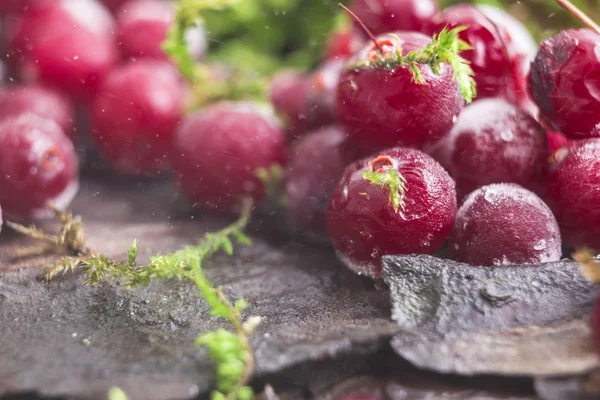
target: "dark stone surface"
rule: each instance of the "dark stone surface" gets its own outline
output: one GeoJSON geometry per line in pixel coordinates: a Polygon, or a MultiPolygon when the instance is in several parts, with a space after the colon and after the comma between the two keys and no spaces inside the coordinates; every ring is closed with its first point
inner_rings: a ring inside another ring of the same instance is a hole
{"type": "Polygon", "coordinates": [[[600,364],[594,349],[588,319],[598,290],[580,274],[580,266],[570,260],[544,264],[503,267],[476,267],[428,256],[404,256],[400,257],[387,257],[384,261],[384,279],[390,287],[393,303],[393,317],[404,332],[393,338],[392,345],[398,354],[420,367],[440,372],[469,375],[482,374],[494,374],[506,376],[549,376],[574,375],[585,373],[600,364]]]}
{"type": "MultiPolygon", "coordinates": [[[[206,305],[196,296],[193,287],[183,282],[172,282],[132,291],[124,289],[113,283],[105,283],[98,287],[86,287],[80,274],[69,274],[46,285],[34,278],[52,258],[13,262],[9,254],[24,242],[22,238],[10,235],[7,229],[0,237],[0,394],[33,392],[44,395],[104,398],[109,387],[117,384],[130,395],[130,399],[184,399],[208,392],[212,383],[212,369],[204,351],[192,346],[196,336],[223,323],[209,317],[206,305]]],[[[340,266],[330,251],[310,248],[282,239],[269,242],[255,234],[256,225],[249,230],[254,242],[251,247],[238,249],[234,257],[218,256],[207,267],[207,274],[233,299],[243,296],[252,304],[246,313],[263,317],[263,321],[252,341],[257,363],[257,378],[306,361],[326,359],[349,353],[368,354],[380,349],[399,328],[390,319],[388,295],[340,266]]],[[[142,260],[150,254],[174,250],[198,240],[204,232],[224,227],[231,219],[183,212],[172,187],[164,184],[143,183],[139,184],[115,183],[108,185],[87,181],[73,206],[74,211],[84,217],[89,245],[96,250],[117,258],[124,257],[124,251],[136,237],[142,260]]]]}

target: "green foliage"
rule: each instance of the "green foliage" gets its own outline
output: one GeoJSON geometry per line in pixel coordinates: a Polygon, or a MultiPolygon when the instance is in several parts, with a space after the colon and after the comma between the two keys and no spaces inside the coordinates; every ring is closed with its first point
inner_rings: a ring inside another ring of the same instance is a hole
{"type": "Polygon", "coordinates": [[[371,171],[363,171],[363,178],[375,185],[384,187],[388,192],[390,201],[396,213],[400,209],[404,209],[404,204],[403,200],[406,192],[406,180],[396,168],[390,168],[383,172],[371,171]]]}
{"type": "Polygon", "coordinates": [[[132,267],[136,265],[137,256],[138,254],[137,241],[135,239],[132,245],[128,250],[127,252],[128,256],[128,267],[132,267]]]}
{"type": "MultiPolygon", "coordinates": [[[[413,77],[413,81],[418,84],[424,84],[422,73],[418,65],[429,65],[434,74],[439,74],[442,63],[449,63],[454,68],[454,78],[458,80],[462,95],[469,104],[476,95],[476,86],[474,78],[474,74],[469,62],[460,55],[462,51],[471,49],[470,45],[459,38],[458,34],[468,28],[460,26],[450,30],[444,28],[440,33],[433,36],[431,42],[426,46],[420,49],[411,51],[403,56],[402,49],[398,44],[396,52],[382,55],[375,60],[369,60],[358,63],[348,68],[364,68],[383,67],[390,70],[398,68],[408,68],[413,77]]],[[[399,44],[401,39],[396,39],[399,44]]]]}

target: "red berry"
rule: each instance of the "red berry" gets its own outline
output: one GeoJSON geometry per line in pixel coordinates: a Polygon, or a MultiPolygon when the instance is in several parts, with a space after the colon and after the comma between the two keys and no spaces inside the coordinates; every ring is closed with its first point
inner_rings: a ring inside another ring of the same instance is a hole
{"type": "Polygon", "coordinates": [[[28,85],[16,85],[7,87],[0,91],[0,120],[9,117],[14,117],[26,113],[32,113],[42,117],[50,119],[57,123],[65,133],[74,141],[76,137],[76,133],[74,129],[74,110],[69,100],[59,93],[48,88],[39,85],[32,84],[28,85]]]}
{"type": "Polygon", "coordinates": [[[450,246],[454,251],[457,260],[475,265],[489,266],[557,261],[561,258],[561,236],[556,220],[548,206],[534,193],[516,184],[492,184],[480,188],[468,195],[458,210],[450,246]]]}
{"type": "Polygon", "coordinates": [[[556,129],[573,139],[580,139],[600,136],[600,58],[597,48],[600,39],[599,35],[587,29],[573,29],[560,32],[544,41],[536,58],[532,65],[530,87],[533,96],[541,110],[544,118],[553,124],[556,129]]]}
{"type": "Polygon", "coordinates": [[[269,168],[276,164],[281,165],[284,161],[285,136],[277,119],[270,109],[251,103],[222,102],[208,107],[189,116],[177,130],[172,153],[172,165],[184,193],[199,207],[215,209],[221,211],[231,211],[236,209],[241,199],[248,196],[258,203],[264,198],[264,185],[257,175],[258,168],[269,168]]]}
{"type": "Polygon", "coordinates": [[[346,153],[343,148],[346,140],[346,134],[339,126],[329,126],[309,134],[298,141],[292,149],[292,153],[286,169],[284,185],[284,191],[286,200],[285,213],[288,227],[293,231],[301,234],[311,240],[323,242],[328,242],[325,212],[331,195],[339,182],[347,163],[346,153]]]}
{"type": "Polygon", "coordinates": [[[312,75],[311,84],[311,88],[306,105],[307,123],[310,128],[316,128],[338,122],[336,109],[337,101],[337,89],[340,76],[344,68],[345,64],[345,60],[330,60],[321,65],[312,75]]]}
{"type": "MultiPolygon", "coordinates": [[[[168,30],[174,19],[174,9],[173,5],[162,0],[130,0],[122,5],[115,14],[117,22],[119,44],[123,57],[146,57],[164,59],[168,59],[162,48],[162,43],[166,40],[168,30]]],[[[206,48],[206,38],[203,30],[199,27],[188,31],[186,35],[188,42],[188,49],[193,56],[198,59],[202,57],[206,48]]]]}
{"type": "Polygon", "coordinates": [[[91,108],[91,134],[99,149],[109,159],[116,170],[122,173],[135,175],[144,174],[156,174],[168,166],[167,157],[173,136],[181,117],[183,90],[179,75],[172,65],[164,61],[144,59],[134,62],[127,63],[112,70],[108,75],[101,86],[91,108]]]}
{"type": "MultiPolygon", "coordinates": [[[[338,118],[349,134],[352,141],[363,148],[375,151],[398,145],[421,147],[444,136],[449,130],[464,104],[457,81],[453,77],[453,69],[449,64],[441,63],[439,75],[434,74],[428,65],[418,65],[424,80],[423,84],[414,83],[411,71],[406,67],[399,66],[392,70],[384,67],[368,66],[352,69],[347,68],[341,74],[337,95],[337,104],[338,118]]],[[[404,55],[410,51],[419,49],[427,45],[432,39],[422,34],[411,32],[398,32],[397,35],[382,35],[377,38],[378,43],[383,47],[386,54],[395,54],[400,48],[404,55]]],[[[366,63],[379,56],[373,44],[370,44],[349,61],[349,65],[359,62],[366,63]]]]}
{"type": "Polygon", "coordinates": [[[306,130],[308,124],[306,115],[308,98],[311,89],[309,77],[301,73],[291,70],[281,70],[273,78],[271,85],[270,99],[272,104],[275,109],[284,119],[288,128],[294,135],[298,135],[306,130]]]}
{"type": "Polygon", "coordinates": [[[30,7],[14,20],[9,30],[8,61],[18,68],[21,77],[25,82],[37,81],[55,87],[79,100],[87,100],[93,97],[100,80],[116,60],[116,52],[113,34],[114,24],[112,17],[105,8],[94,0],[44,0],[30,7]]]}
{"type": "Polygon", "coordinates": [[[430,33],[432,19],[439,9],[436,0],[355,0],[352,4],[351,9],[373,34],[381,34],[393,31],[416,31],[430,33]]]}
{"type": "Polygon", "coordinates": [[[504,40],[507,36],[505,31],[497,26],[494,22],[474,6],[465,4],[449,7],[435,18],[439,30],[445,27],[452,28],[460,26],[467,26],[468,28],[459,34],[460,38],[470,44],[473,49],[462,52],[462,56],[471,62],[477,86],[478,98],[506,96],[507,91],[513,90],[514,86],[512,75],[512,68],[511,55],[504,40]]]}
{"type": "Polygon", "coordinates": [[[597,189],[600,185],[600,176],[597,172],[600,168],[600,139],[590,139],[574,142],[570,148],[561,148],[554,157],[554,163],[551,167],[548,181],[547,200],[555,214],[560,226],[565,242],[575,247],[589,247],[600,251],[600,193],[597,189]]]}
{"type": "Polygon", "coordinates": [[[355,272],[377,278],[381,275],[381,256],[393,254],[432,254],[442,245],[452,230],[457,206],[454,182],[443,168],[430,157],[418,150],[405,148],[393,148],[381,152],[379,156],[364,159],[348,166],[331,199],[327,212],[327,224],[331,239],[340,259],[355,272]]]}
{"type": "Polygon", "coordinates": [[[24,114],[17,117],[4,119],[0,123],[0,203],[7,218],[12,220],[19,221],[43,218],[53,214],[46,206],[50,203],[63,210],[74,197],[78,189],[77,170],[77,160],[73,144],[55,122],[32,114],[24,114]]]}
{"type": "Polygon", "coordinates": [[[519,184],[531,190],[540,192],[542,188],[548,145],[545,130],[533,117],[502,99],[483,99],[475,102],[464,109],[449,134],[427,151],[446,168],[456,181],[459,199],[481,186],[493,183],[511,182],[519,184]]]}
{"type": "Polygon", "coordinates": [[[28,8],[36,0],[0,0],[0,14],[12,13],[16,13],[21,12],[28,8]]]}
{"type": "Polygon", "coordinates": [[[562,134],[558,132],[548,131],[547,130],[548,146],[549,154],[555,154],[560,149],[564,147],[570,147],[572,144],[572,142],[562,134]]]}
{"type": "Polygon", "coordinates": [[[361,35],[356,30],[346,30],[336,31],[332,33],[327,42],[324,58],[326,61],[334,59],[343,60],[348,59],[364,46],[364,41],[361,35]]]}

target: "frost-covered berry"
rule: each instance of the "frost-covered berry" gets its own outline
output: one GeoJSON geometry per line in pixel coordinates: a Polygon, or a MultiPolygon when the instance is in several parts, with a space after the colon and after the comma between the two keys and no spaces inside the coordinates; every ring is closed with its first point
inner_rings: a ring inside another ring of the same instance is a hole
{"type": "Polygon", "coordinates": [[[561,258],[561,236],[557,221],[548,206],[534,193],[516,184],[492,184],[480,188],[467,196],[457,212],[456,221],[450,242],[457,260],[480,266],[489,266],[557,261],[561,258]]]}

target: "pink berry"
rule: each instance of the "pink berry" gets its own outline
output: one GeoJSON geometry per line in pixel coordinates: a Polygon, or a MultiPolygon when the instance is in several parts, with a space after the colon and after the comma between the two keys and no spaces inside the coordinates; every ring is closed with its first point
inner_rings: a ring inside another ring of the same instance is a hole
{"type": "Polygon", "coordinates": [[[16,85],[7,87],[0,91],[0,119],[17,116],[26,113],[32,113],[42,117],[50,119],[57,123],[65,133],[75,142],[76,134],[74,127],[74,110],[69,100],[59,93],[48,88],[34,84],[25,85],[16,85]]]}
{"type": "Polygon", "coordinates": [[[600,136],[600,97],[598,93],[600,89],[600,57],[597,51],[598,43],[600,39],[599,35],[587,29],[573,29],[560,32],[544,41],[532,66],[531,72],[530,89],[545,119],[554,125],[554,128],[572,139],[580,139],[600,136]]]}
{"type": "MultiPolygon", "coordinates": [[[[134,57],[135,58],[144,57],[164,59],[168,59],[162,48],[162,44],[166,39],[168,31],[174,20],[174,8],[172,4],[163,0],[130,0],[122,5],[115,13],[117,24],[119,47],[124,58],[134,57]]],[[[188,42],[188,49],[193,56],[198,59],[202,57],[206,49],[206,38],[202,28],[198,27],[188,31],[186,35],[188,42]]]]}
{"type": "MultiPolygon", "coordinates": [[[[446,63],[441,63],[439,74],[434,74],[428,65],[418,65],[424,80],[423,84],[414,83],[411,71],[406,67],[399,66],[392,70],[388,68],[375,66],[363,66],[359,68],[347,68],[341,73],[337,94],[337,108],[339,120],[349,134],[352,141],[358,146],[375,151],[399,145],[421,147],[446,135],[464,104],[452,67],[446,63]]],[[[386,55],[395,54],[400,48],[404,55],[410,51],[419,49],[429,44],[432,39],[420,33],[408,32],[399,32],[394,35],[383,35],[376,38],[386,55]]],[[[349,61],[348,67],[354,65],[358,62],[369,63],[375,57],[381,57],[376,52],[374,44],[369,44],[349,61]]]]}
{"type": "Polygon", "coordinates": [[[311,240],[328,243],[325,213],[329,200],[341,177],[348,162],[344,146],[346,139],[346,134],[339,126],[329,126],[310,133],[302,138],[294,145],[291,156],[286,169],[284,185],[285,201],[285,214],[288,227],[294,232],[298,233],[311,240]]]}
{"type": "Polygon", "coordinates": [[[493,183],[516,183],[539,193],[542,189],[548,146],[545,130],[533,117],[502,99],[483,99],[475,102],[464,109],[448,136],[429,148],[428,152],[445,167],[456,181],[457,191],[461,198],[481,186],[493,183]]]}
{"type": "Polygon", "coordinates": [[[144,174],[155,174],[167,168],[168,164],[167,158],[172,139],[181,117],[183,90],[178,73],[172,65],[165,61],[145,59],[127,63],[113,69],[108,75],[101,86],[91,108],[91,134],[99,149],[118,172],[135,175],[144,174]]]}
{"type": "Polygon", "coordinates": [[[299,72],[291,70],[283,70],[275,74],[271,83],[271,89],[270,96],[271,102],[276,111],[282,116],[289,130],[295,135],[299,135],[306,130],[308,125],[306,112],[307,110],[308,98],[311,89],[309,77],[299,72]]]}
{"type": "Polygon", "coordinates": [[[31,114],[23,114],[14,118],[6,118],[0,122],[0,201],[6,218],[17,221],[32,220],[50,216],[52,213],[47,207],[49,203],[60,209],[64,209],[72,200],[78,190],[78,163],[73,144],[54,121],[31,114]]]}
{"type": "Polygon", "coordinates": [[[311,87],[306,106],[307,122],[309,127],[314,129],[337,122],[337,114],[336,110],[337,100],[337,89],[340,76],[344,68],[345,64],[345,60],[331,60],[324,63],[312,74],[311,87]]]}
{"type": "Polygon", "coordinates": [[[43,0],[30,7],[13,20],[9,30],[8,61],[19,70],[20,76],[26,82],[34,81],[58,88],[78,100],[88,100],[92,98],[100,81],[117,58],[114,40],[114,23],[112,17],[105,8],[94,0],[43,0]]]}
{"type": "Polygon", "coordinates": [[[575,247],[589,247],[600,251],[600,193],[597,189],[600,185],[600,176],[597,172],[600,168],[600,139],[590,139],[574,142],[570,148],[561,148],[554,157],[554,163],[551,167],[548,181],[547,198],[548,203],[554,212],[559,223],[565,242],[575,247]]]}
{"type": "Polygon", "coordinates": [[[361,34],[354,30],[349,29],[347,30],[335,31],[330,36],[327,42],[324,58],[326,61],[335,59],[340,60],[344,60],[349,58],[362,48],[364,45],[364,41],[361,34]]]}
{"type": "Polygon", "coordinates": [[[394,31],[414,31],[430,33],[432,19],[439,9],[436,0],[354,0],[351,7],[353,11],[372,33],[377,35],[394,31]]]}
{"type": "Polygon", "coordinates": [[[561,257],[561,234],[556,220],[548,206],[534,193],[516,184],[492,184],[480,188],[468,195],[457,212],[455,225],[450,243],[458,261],[483,266],[535,263],[558,261],[561,257]]]}
{"type": "Polygon", "coordinates": [[[462,4],[446,8],[444,12],[438,15],[435,20],[439,30],[445,27],[452,28],[460,26],[467,26],[468,28],[459,34],[460,38],[470,44],[473,49],[465,51],[461,55],[471,62],[477,86],[477,94],[479,98],[506,96],[506,92],[514,89],[511,55],[505,41],[506,35],[505,31],[496,24],[476,7],[471,5],[462,4]]]}
{"type": "Polygon", "coordinates": [[[285,138],[278,120],[269,108],[252,103],[237,102],[222,102],[203,109],[187,117],[177,131],[175,136],[171,159],[173,168],[183,191],[198,207],[215,209],[228,212],[236,209],[241,199],[248,197],[259,203],[264,197],[265,188],[257,173],[259,168],[268,169],[275,165],[281,165],[285,160],[285,138]]]}
{"type": "Polygon", "coordinates": [[[327,224],[330,237],[340,259],[351,269],[358,273],[377,278],[381,275],[381,256],[397,254],[432,254],[440,248],[452,230],[457,206],[454,182],[443,168],[429,156],[419,150],[404,148],[393,148],[381,152],[379,156],[364,159],[348,166],[331,199],[327,212],[327,224]]]}

